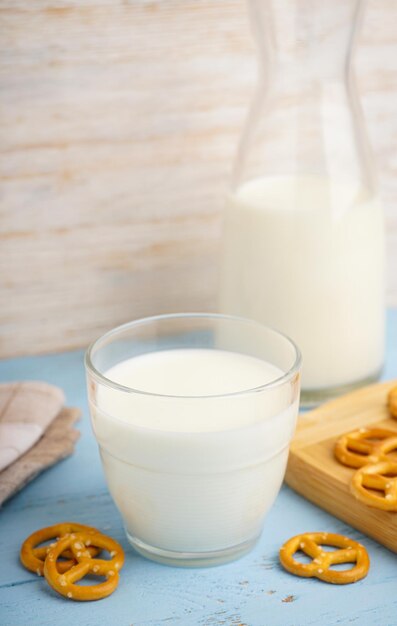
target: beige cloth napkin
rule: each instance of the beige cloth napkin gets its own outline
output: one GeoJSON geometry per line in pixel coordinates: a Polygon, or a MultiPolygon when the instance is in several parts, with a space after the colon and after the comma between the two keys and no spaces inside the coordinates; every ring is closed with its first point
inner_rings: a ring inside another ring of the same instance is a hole
{"type": "Polygon", "coordinates": [[[62,390],[57,387],[41,382],[16,382],[14,383],[0,385],[0,471],[12,463],[36,443],[43,434],[45,430],[59,412],[64,404],[65,398],[62,390]]]}
{"type": "Polygon", "coordinates": [[[64,399],[63,391],[57,387],[40,382],[17,382],[19,383],[0,384],[0,505],[45,469],[73,452],[75,442],[80,434],[72,427],[80,415],[80,410],[63,407],[64,399]]]}

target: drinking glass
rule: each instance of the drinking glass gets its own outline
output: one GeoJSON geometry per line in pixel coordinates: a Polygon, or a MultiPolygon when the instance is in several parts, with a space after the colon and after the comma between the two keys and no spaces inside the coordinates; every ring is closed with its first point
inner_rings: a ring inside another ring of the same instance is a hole
{"type": "Polygon", "coordinates": [[[129,542],[138,552],[151,559],[169,564],[196,566],[211,565],[235,559],[250,550],[260,535],[265,517],[276,497],[282,483],[298,411],[301,361],[299,350],[289,338],[256,322],[240,318],[210,314],[175,314],[142,319],[115,328],[97,340],[89,349],[86,356],[87,385],[92,423],[109,489],[123,520],[129,542]],[[193,357],[203,351],[221,351],[226,357],[254,357],[260,366],[276,366],[278,373],[265,382],[252,388],[243,388],[239,385],[228,393],[181,395],[153,392],[121,384],[115,380],[111,369],[132,358],[155,355],[162,351],[189,350],[193,357]]]}

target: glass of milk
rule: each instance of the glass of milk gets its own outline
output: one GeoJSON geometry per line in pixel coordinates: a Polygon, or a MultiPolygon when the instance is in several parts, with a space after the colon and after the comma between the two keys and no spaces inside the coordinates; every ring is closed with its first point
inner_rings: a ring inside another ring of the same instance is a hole
{"type": "Polygon", "coordinates": [[[303,354],[302,399],[305,404],[313,404],[375,380],[381,371],[384,358],[384,235],[383,214],[351,64],[362,8],[361,0],[250,0],[252,27],[258,46],[259,68],[258,86],[236,159],[232,187],[226,201],[221,262],[219,308],[222,313],[241,315],[278,328],[297,342],[303,354]]]}
{"type": "Polygon", "coordinates": [[[283,480],[290,442],[294,432],[299,402],[301,360],[299,350],[291,340],[277,331],[243,318],[206,314],[181,314],[146,318],[118,327],[98,339],[89,349],[86,356],[87,384],[92,422],[109,490],[122,517],[129,542],[141,554],[151,559],[172,565],[205,566],[233,560],[250,550],[260,535],[266,515],[275,500],[283,480]]]}

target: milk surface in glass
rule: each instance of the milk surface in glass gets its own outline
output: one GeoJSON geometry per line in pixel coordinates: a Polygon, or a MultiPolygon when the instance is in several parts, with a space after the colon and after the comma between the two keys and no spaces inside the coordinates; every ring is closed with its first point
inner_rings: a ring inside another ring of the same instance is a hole
{"type": "Polygon", "coordinates": [[[384,349],[384,240],[382,211],[378,200],[354,183],[336,181],[323,177],[297,177],[258,178],[243,184],[230,196],[226,210],[223,252],[221,267],[220,308],[222,312],[248,317],[278,329],[290,336],[300,347],[303,359],[302,388],[313,390],[350,384],[376,375],[382,366],[384,349]]]}
{"type": "Polygon", "coordinates": [[[283,385],[267,389],[265,404],[261,392],[236,393],[262,386],[283,376],[284,372],[270,363],[248,355],[216,349],[193,349],[189,348],[151,352],[122,361],[105,372],[106,378],[137,391],[122,393],[110,387],[102,387],[91,407],[92,419],[110,491],[122,515],[128,536],[136,548],[147,545],[170,551],[192,553],[226,549],[256,540],[260,533],[264,517],[276,497],[283,478],[288,454],[288,446],[294,430],[298,399],[291,404],[290,393],[283,385]]]}

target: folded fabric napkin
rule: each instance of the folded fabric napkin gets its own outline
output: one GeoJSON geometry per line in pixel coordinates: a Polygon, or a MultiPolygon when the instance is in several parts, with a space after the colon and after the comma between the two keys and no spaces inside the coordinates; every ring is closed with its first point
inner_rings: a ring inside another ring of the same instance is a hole
{"type": "Polygon", "coordinates": [[[45,469],[73,452],[75,442],[80,434],[72,427],[81,414],[78,409],[62,408],[65,400],[63,391],[59,388],[42,382],[18,382],[7,384],[0,384],[0,505],[45,469]]]}

